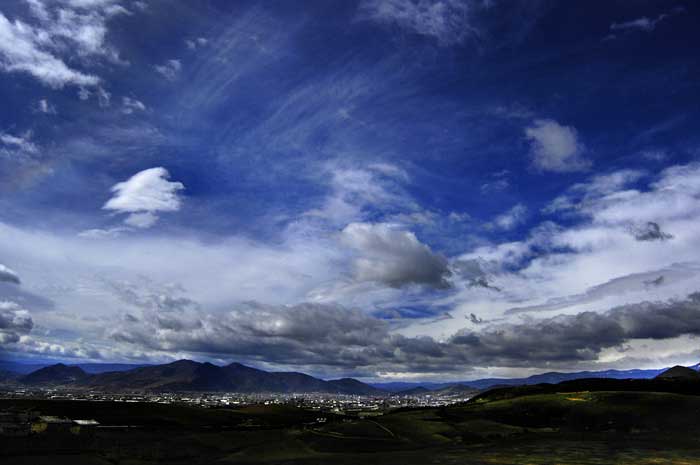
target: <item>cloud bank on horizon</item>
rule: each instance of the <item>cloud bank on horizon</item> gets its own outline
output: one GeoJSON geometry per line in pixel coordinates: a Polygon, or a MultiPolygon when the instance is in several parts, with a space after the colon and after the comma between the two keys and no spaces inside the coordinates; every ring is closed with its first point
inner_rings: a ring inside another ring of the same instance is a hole
{"type": "Polygon", "coordinates": [[[688,1],[613,2],[605,4],[486,0],[360,0],[330,7],[326,2],[309,0],[302,11],[290,5],[209,0],[196,7],[189,2],[118,0],[11,0],[0,5],[0,163],[0,357],[18,360],[162,362],[184,357],[217,362],[239,361],[268,369],[295,369],[322,376],[355,376],[370,379],[460,379],[483,376],[519,376],[539,371],[654,367],[697,363],[700,328],[700,154],[697,40],[700,6],[688,1]]]}

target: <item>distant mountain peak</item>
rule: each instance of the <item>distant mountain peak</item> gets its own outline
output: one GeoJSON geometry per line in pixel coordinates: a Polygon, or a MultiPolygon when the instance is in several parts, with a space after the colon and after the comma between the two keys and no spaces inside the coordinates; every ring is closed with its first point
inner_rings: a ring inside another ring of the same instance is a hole
{"type": "Polygon", "coordinates": [[[657,379],[700,379],[700,373],[692,368],[678,365],[667,370],[656,376],[657,379]]]}
{"type": "Polygon", "coordinates": [[[179,360],[172,362],[166,365],[176,366],[181,365],[202,365],[200,364],[202,363],[187,359],[179,359],[179,360]]]}
{"type": "Polygon", "coordinates": [[[41,383],[46,384],[64,384],[71,383],[83,380],[89,376],[84,370],[77,366],[69,366],[62,363],[58,363],[37,370],[21,378],[20,381],[27,384],[41,383]]]}

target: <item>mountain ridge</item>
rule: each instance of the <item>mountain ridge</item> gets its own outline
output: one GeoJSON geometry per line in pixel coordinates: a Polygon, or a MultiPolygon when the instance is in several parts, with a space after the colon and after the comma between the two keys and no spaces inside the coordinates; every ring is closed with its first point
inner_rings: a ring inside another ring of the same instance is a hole
{"type": "Polygon", "coordinates": [[[335,380],[323,380],[300,372],[268,372],[236,363],[220,366],[206,362],[202,363],[190,360],[179,360],[167,364],[146,366],[124,371],[118,371],[89,374],[77,366],[69,366],[61,363],[45,367],[20,377],[18,381],[22,384],[36,386],[64,386],[73,388],[112,391],[132,391],[165,392],[190,391],[258,393],[268,392],[273,393],[325,393],[359,395],[387,395],[387,392],[351,378],[346,378],[335,380]]]}
{"type": "MultiPolygon", "coordinates": [[[[442,382],[403,382],[369,383],[373,386],[392,392],[398,392],[420,387],[430,390],[435,390],[449,387],[455,385],[461,385],[479,390],[488,389],[495,386],[506,386],[527,385],[545,383],[555,384],[562,381],[568,381],[577,379],[592,378],[627,379],[651,379],[669,368],[660,369],[641,369],[619,370],[585,371],[567,373],[563,372],[549,372],[537,374],[521,378],[484,378],[464,381],[442,382]]],[[[700,364],[688,367],[697,371],[700,367],[700,364]]]]}

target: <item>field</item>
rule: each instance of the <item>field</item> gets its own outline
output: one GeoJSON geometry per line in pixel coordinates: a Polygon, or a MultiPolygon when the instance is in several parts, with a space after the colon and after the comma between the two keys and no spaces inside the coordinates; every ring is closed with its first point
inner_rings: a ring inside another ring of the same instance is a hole
{"type": "Polygon", "coordinates": [[[79,418],[96,418],[104,425],[131,425],[131,428],[105,428],[100,430],[92,450],[70,451],[59,454],[33,449],[19,455],[0,457],[1,464],[109,464],[114,465],[173,464],[358,464],[566,464],[700,464],[700,397],[670,393],[593,391],[535,394],[492,400],[486,397],[467,404],[442,408],[397,411],[369,419],[352,419],[280,406],[268,406],[234,409],[204,409],[172,405],[46,401],[0,401],[0,409],[10,406],[35,407],[44,413],[79,418]],[[322,424],[315,421],[321,414],[327,419],[322,424]]]}

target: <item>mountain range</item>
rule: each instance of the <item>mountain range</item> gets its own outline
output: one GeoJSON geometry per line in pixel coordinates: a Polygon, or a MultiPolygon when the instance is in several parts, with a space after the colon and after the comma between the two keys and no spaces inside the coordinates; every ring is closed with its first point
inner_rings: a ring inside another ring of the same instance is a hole
{"type": "Polygon", "coordinates": [[[47,366],[25,375],[14,377],[13,381],[26,386],[63,386],[78,389],[87,389],[111,392],[134,391],[163,392],[189,391],[230,392],[256,393],[261,392],[288,393],[323,393],[365,395],[386,395],[386,391],[371,386],[356,380],[348,378],[326,381],[299,372],[268,372],[236,363],[223,366],[186,360],[180,360],[169,364],[144,366],[127,370],[96,373],[88,373],[80,367],[61,364],[47,366]]]}
{"type": "MultiPolygon", "coordinates": [[[[30,386],[62,386],[79,389],[91,389],[109,392],[132,391],[169,392],[182,391],[195,391],[261,393],[327,393],[377,396],[394,394],[401,395],[442,395],[455,396],[470,395],[488,388],[546,383],[550,384],[587,378],[628,379],[652,379],[667,370],[622,370],[586,371],[569,373],[553,372],[539,374],[524,378],[490,378],[467,381],[443,383],[396,382],[367,384],[351,378],[324,380],[297,372],[268,372],[236,363],[223,366],[186,360],[181,360],[161,365],[98,364],[65,365],[60,363],[52,365],[24,365],[8,362],[0,362],[0,382],[30,386]]],[[[674,367],[670,373],[697,373],[700,364],[689,367],[674,367]]]]}
{"type": "MultiPolygon", "coordinates": [[[[586,371],[565,373],[561,372],[549,372],[522,378],[489,378],[441,383],[437,382],[401,382],[371,383],[372,386],[391,392],[400,392],[418,388],[423,388],[433,391],[456,385],[464,386],[478,390],[488,389],[497,386],[505,386],[528,385],[545,383],[554,384],[565,381],[588,378],[633,379],[652,379],[667,369],[642,369],[620,370],[586,371]]],[[[690,367],[697,371],[700,364],[690,367]]]]}

